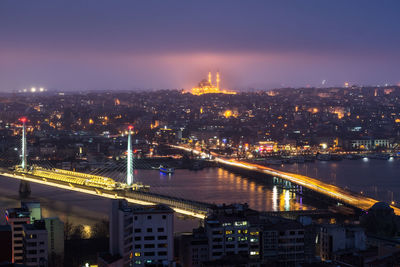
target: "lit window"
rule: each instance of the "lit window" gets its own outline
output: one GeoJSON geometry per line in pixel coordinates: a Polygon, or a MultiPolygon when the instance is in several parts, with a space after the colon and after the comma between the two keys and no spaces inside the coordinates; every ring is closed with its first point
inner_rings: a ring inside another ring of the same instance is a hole
{"type": "Polygon", "coordinates": [[[139,252],[135,252],[135,257],[140,257],[141,255],[141,253],[139,252]]]}
{"type": "Polygon", "coordinates": [[[230,230],[226,230],[225,234],[226,232],[226,235],[228,235],[232,234],[232,231],[230,230]]]}
{"type": "Polygon", "coordinates": [[[246,226],[247,225],[247,221],[237,221],[239,222],[235,222],[234,225],[237,226],[246,226]]]}

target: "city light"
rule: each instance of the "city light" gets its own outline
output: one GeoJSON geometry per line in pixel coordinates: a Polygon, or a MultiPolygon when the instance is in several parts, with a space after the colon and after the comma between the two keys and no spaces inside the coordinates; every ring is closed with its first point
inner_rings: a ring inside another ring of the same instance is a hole
{"type": "Polygon", "coordinates": [[[32,4],[23,9],[15,0],[2,3],[0,111],[0,166],[2,214],[0,261],[20,266],[235,266],[348,266],[369,265],[392,266],[400,263],[400,212],[398,180],[400,176],[400,105],[398,1],[387,1],[383,4],[350,4],[344,1],[318,1],[316,6],[301,0],[294,6],[288,1],[179,1],[170,2],[123,1],[117,5],[111,1],[86,6],[71,0],[67,6],[54,0],[50,5],[32,4]]]}

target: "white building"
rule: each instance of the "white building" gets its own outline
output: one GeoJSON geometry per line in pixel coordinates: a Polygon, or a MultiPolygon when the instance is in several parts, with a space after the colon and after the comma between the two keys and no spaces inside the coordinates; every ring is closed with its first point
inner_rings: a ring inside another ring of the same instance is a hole
{"type": "Polygon", "coordinates": [[[23,244],[24,264],[28,266],[35,266],[44,267],[48,266],[48,259],[47,232],[44,221],[36,221],[32,224],[27,224],[23,225],[23,244]]]}
{"type": "Polygon", "coordinates": [[[7,224],[11,226],[12,232],[12,262],[14,263],[23,264],[23,225],[30,223],[30,213],[28,209],[24,208],[12,208],[6,210],[6,220],[7,224]]]}
{"type": "Polygon", "coordinates": [[[362,139],[360,140],[351,140],[351,148],[356,149],[363,149],[368,150],[373,149],[377,147],[385,148],[389,148],[391,147],[391,143],[389,139],[362,139]]]}
{"type": "Polygon", "coordinates": [[[173,210],[166,206],[159,205],[155,206],[129,206],[125,200],[113,200],[110,218],[110,254],[123,256],[123,266],[144,266],[145,263],[161,263],[167,266],[173,261],[173,210]]]}

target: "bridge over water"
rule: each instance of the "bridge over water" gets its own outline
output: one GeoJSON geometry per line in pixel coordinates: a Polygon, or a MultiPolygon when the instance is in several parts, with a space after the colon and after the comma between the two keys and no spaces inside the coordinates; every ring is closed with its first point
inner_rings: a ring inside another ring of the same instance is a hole
{"type": "MultiPolygon", "coordinates": [[[[197,155],[201,155],[205,157],[210,157],[211,155],[212,160],[224,166],[237,168],[263,174],[270,176],[279,178],[294,184],[313,191],[316,192],[336,201],[361,210],[367,210],[377,202],[379,202],[378,200],[352,192],[331,184],[325,183],[317,179],[302,175],[281,171],[261,165],[238,160],[225,158],[215,153],[211,153],[209,154],[197,149],[188,148],[184,146],[178,146],[172,145],[171,147],[189,152],[197,155]]],[[[393,208],[396,215],[400,215],[400,208],[394,206],[390,206],[393,208]]]]}
{"type": "Polygon", "coordinates": [[[214,205],[211,204],[164,195],[149,191],[149,186],[144,185],[135,181],[133,173],[133,156],[131,135],[133,127],[129,126],[127,150],[126,171],[125,181],[118,182],[105,175],[100,176],[96,174],[84,173],[54,168],[51,166],[42,167],[37,165],[28,166],[28,154],[26,136],[26,126],[27,118],[23,117],[20,120],[22,124],[21,155],[21,163],[11,168],[0,168],[0,176],[3,176],[20,180],[20,193],[27,195],[30,193],[30,189],[29,182],[36,183],[59,188],[108,198],[115,199],[123,198],[132,203],[143,205],[147,205],[164,204],[169,206],[178,213],[187,215],[203,219],[214,205]]]}
{"type": "Polygon", "coordinates": [[[54,177],[57,175],[57,179],[53,179],[49,174],[45,178],[43,174],[41,176],[32,174],[27,172],[26,173],[10,171],[6,169],[0,169],[0,176],[5,176],[13,179],[17,179],[23,182],[30,182],[58,188],[83,193],[113,199],[125,199],[129,202],[134,204],[145,205],[165,204],[169,206],[178,213],[202,219],[204,219],[207,213],[215,206],[211,204],[164,195],[144,190],[133,190],[130,188],[116,188],[112,189],[104,186],[91,184],[84,184],[73,182],[73,178],[77,178],[73,174],[65,175],[65,179],[60,179],[58,171],[56,173],[53,169],[54,177]]]}

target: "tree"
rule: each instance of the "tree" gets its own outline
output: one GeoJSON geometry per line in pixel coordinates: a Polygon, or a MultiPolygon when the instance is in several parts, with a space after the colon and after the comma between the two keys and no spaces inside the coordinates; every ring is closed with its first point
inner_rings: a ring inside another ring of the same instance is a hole
{"type": "Polygon", "coordinates": [[[84,239],[86,238],[86,234],[84,228],[85,227],[81,224],[74,226],[70,237],[70,239],[84,239]]]}
{"type": "Polygon", "coordinates": [[[103,221],[98,222],[94,225],[92,229],[92,233],[91,237],[94,238],[108,238],[109,234],[109,222],[105,220],[101,220],[103,221]]]}
{"type": "Polygon", "coordinates": [[[72,233],[73,229],[73,225],[70,221],[69,223],[68,217],[66,221],[64,224],[64,239],[66,240],[70,240],[71,238],[72,233]]]}

